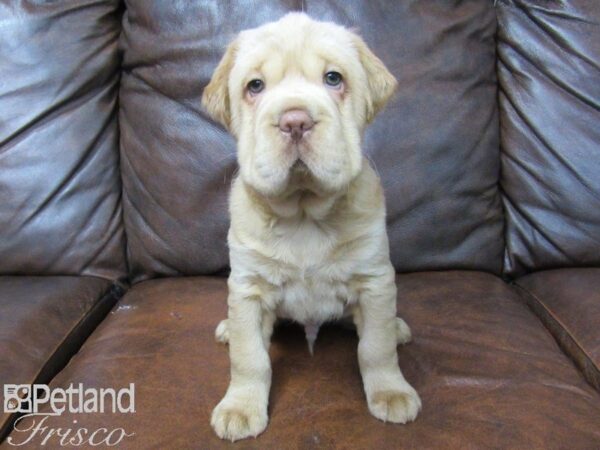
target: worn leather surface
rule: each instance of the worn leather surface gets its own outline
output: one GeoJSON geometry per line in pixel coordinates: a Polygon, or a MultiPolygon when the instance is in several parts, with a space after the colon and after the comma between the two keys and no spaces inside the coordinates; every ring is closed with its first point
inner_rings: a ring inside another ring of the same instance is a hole
{"type": "Polygon", "coordinates": [[[62,373],[52,382],[55,387],[81,382],[90,387],[123,387],[136,383],[136,412],[132,414],[88,414],[53,416],[46,424],[51,427],[71,426],[73,420],[89,429],[121,427],[136,434],[118,446],[123,449],[154,448],[257,448],[383,448],[432,449],[465,448],[592,449],[600,442],[600,394],[590,387],[514,289],[492,275],[474,272],[432,272],[398,276],[398,310],[412,328],[414,341],[398,350],[400,363],[405,375],[421,395],[424,407],[416,422],[405,426],[381,423],[369,415],[363,393],[356,356],[357,340],[354,331],[333,326],[322,330],[311,359],[300,327],[292,326],[277,329],[271,351],[273,366],[273,384],[270,399],[270,422],[266,432],[257,438],[232,444],[218,440],[209,425],[209,413],[227,389],[229,374],[227,348],[213,341],[214,328],[226,313],[226,284],[223,278],[177,278],[153,280],[137,284],[126,294],[62,373]]]}
{"type": "MultiPolygon", "coordinates": [[[[3,385],[7,383],[18,384],[47,383],[62,367],[67,358],[75,352],[81,336],[93,329],[98,320],[95,313],[111,285],[109,281],[93,277],[47,277],[4,276],[0,278],[0,387],[0,407],[4,407],[4,394],[3,385]]],[[[0,437],[4,434],[10,415],[3,410],[0,419],[0,437]]]]}
{"type": "Polygon", "coordinates": [[[517,280],[517,284],[527,292],[527,297],[533,309],[538,313],[545,324],[568,354],[572,357],[585,374],[588,381],[600,391],[600,268],[580,268],[578,269],[564,269],[545,271],[529,275],[517,280]]]}
{"type": "Polygon", "coordinates": [[[120,60],[117,47],[120,28],[120,7],[118,1],[65,0],[53,2],[0,1],[0,274],[25,274],[92,275],[114,280],[125,276],[124,243],[120,201],[120,183],[118,161],[117,100],[120,60]]]}
{"type": "Polygon", "coordinates": [[[586,0],[548,1],[536,0],[501,0],[497,2],[498,16],[498,69],[500,88],[499,98],[502,142],[502,185],[506,215],[506,243],[505,272],[512,277],[547,268],[600,265],[600,100],[600,9],[597,2],[586,0]]]}
{"type": "Polygon", "coordinates": [[[497,184],[499,173],[499,146],[496,96],[495,43],[496,17],[492,2],[405,1],[401,2],[283,1],[215,1],[182,2],[127,0],[121,41],[124,57],[120,102],[121,147],[125,218],[132,275],[136,281],[157,275],[206,274],[227,269],[226,231],[228,226],[226,197],[236,166],[234,140],[201,110],[200,97],[225,48],[239,30],[256,26],[301,8],[317,19],[332,20],[358,29],[400,82],[398,95],[365,134],[364,148],[382,177],[388,201],[388,221],[393,264],[400,271],[448,268],[466,268],[500,272],[503,253],[502,214],[497,184]]]}

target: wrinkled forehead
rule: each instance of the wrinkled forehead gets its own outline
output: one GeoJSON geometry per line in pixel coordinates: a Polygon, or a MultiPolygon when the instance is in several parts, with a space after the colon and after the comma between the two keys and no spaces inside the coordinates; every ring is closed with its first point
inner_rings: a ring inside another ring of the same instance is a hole
{"type": "Polygon", "coordinates": [[[284,19],[284,20],[242,32],[240,36],[237,56],[235,64],[235,71],[244,76],[254,73],[258,73],[280,78],[291,72],[302,74],[306,76],[328,69],[332,66],[337,69],[350,71],[355,70],[359,67],[359,61],[358,52],[355,47],[351,32],[335,24],[318,22],[307,19],[293,21],[284,19]]]}

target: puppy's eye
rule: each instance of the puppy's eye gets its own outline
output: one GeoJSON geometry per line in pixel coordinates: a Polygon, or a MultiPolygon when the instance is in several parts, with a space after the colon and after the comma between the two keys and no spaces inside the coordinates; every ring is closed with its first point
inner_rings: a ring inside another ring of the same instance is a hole
{"type": "Polygon", "coordinates": [[[333,71],[329,71],[331,72],[327,72],[324,76],[324,81],[327,85],[332,87],[336,87],[340,85],[342,81],[342,76],[339,72],[333,71]]]}
{"type": "Polygon", "coordinates": [[[264,88],[265,84],[262,80],[258,79],[254,79],[249,82],[248,81],[247,87],[248,91],[252,94],[257,94],[261,92],[264,88]]]}

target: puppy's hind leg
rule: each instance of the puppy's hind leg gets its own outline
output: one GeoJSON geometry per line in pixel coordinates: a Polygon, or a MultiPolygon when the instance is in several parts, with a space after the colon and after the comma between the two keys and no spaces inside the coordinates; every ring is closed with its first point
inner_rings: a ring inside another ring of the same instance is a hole
{"type": "MultiPolygon", "coordinates": [[[[264,311],[262,321],[262,330],[263,338],[266,348],[269,348],[274,325],[276,318],[275,314],[269,311],[264,311]]],[[[215,340],[220,343],[224,344],[228,344],[229,340],[228,319],[222,319],[218,325],[215,331],[215,340]]]]}
{"type": "MultiPolygon", "coordinates": [[[[412,338],[412,334],[410,328],[406,322],[400,317],[396,317],[395,321],[396,337],[397,344],[401,345],[406,344],[410,342],[412,338]]],[[[357,333],[360,338],[362,334],[363,322],[362,314],[359,306],[357,305],[352,311],[352,317],[357,333]]]]}
{"type": "Polygon", "coordinates": [[[412,338],[412,334],[410,328],[404,320],[400,317],[396,317],[396,336],[398,344],[406,344],[410,342],[412,338]]]}
{"type": "Polygon", "coordinates": [[[224,318],[218,325],[215,331],[215,340],[220,343],[224,344],[228,344],[229,340],[229,333],[227,324],[228,320],[224,318]]]}

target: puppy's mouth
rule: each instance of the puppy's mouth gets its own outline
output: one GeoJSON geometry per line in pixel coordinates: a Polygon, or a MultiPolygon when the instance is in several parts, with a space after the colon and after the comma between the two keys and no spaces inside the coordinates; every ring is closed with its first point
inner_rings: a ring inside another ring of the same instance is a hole
{"type": "Polygon", "coordinates": [[[311,187],[316,184],[316,180],[307,164],[299,157],[295,161],[290,168],[289,173],[289,184],[298,188],[302,188],[311,187]]]}
{"type": "Polygon", "coordinates": [[[291,164],[289,167],[289,172],[292,177],[307,177],[311,175],[311,171],[307,159],[312,151],[310,145],[305,138],[298,141],[291,141],[286,143],[282,149],[282,151],[286,153],[289,159],[288,160],[291,164]]]}
{"type": "Polygon", "coordinates": [[[293,164],[290,169],[290,173],[297,175],[310,175],[310,171],[308,167],[304,161],[302,159],[298,158],[293,164]]]}
{"type": "Polygon", "coordinates": [[[287,190],[290,192],[308,192],[314,194],[320,195],[324,194],[322,183],[318,179],[311,170],[305,161],[300,158],[298,158],[291,167],[289,173],[290,173],[287,190]]]}
{"type": "Polygon", "coordinates": [[[308,142],[300,141],[285,149],[286,151],[291,152],[293,161],[289,167],[288,189],[302,191],[308,191],[317,194],[323,194],[326,190],[326,180],[322,180],[315,171],[314,165],[319,163],[315,159],[314,151],[310,146],[308,142]]]}

